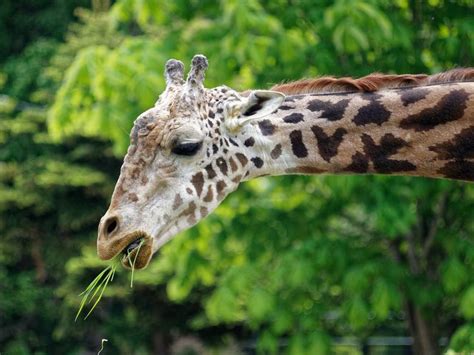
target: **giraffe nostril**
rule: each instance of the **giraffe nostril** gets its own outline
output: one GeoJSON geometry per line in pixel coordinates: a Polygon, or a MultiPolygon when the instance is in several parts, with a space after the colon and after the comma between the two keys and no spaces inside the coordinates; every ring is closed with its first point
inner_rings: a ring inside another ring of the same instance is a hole
{"type": "Polygon", "coordinates": [[[118,219],[115,217],[110,217],[106,222],[104,228],[106,232],[107,237],[108,236],[110,235],[118,229],[118,219]]]}

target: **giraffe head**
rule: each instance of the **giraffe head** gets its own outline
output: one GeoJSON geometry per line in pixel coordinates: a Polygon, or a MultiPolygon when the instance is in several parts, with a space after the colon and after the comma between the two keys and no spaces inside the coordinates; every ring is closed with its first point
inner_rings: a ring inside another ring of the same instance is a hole
{"type": "MultiPolygon", "coordinates": [[[[192,226],[215,209],[226,196],[237,188],[240,182],[251,175],[252,144],[248,144],[253,129],[248,122],[270,114],[278,108],[284,99],[284,94],[270,91],[253,91],[244,95],[224,86],[208,89],[203,87],[204,75],[208,65],[205,56],[195,55],[186,82],[183,75],[184,67],[182,62],[173,59],[166,62],[165,75],[167,85],[154,107],[141,114],[136,120],[130,136],[131,141],[108,210],[99,223],[97,248],[101,259],[108,260],[127,250],[136,261],[135,268],[146,267],[154,252],[179,232],[192,226]],[[137,241],[143,241],[139,250],[137,241]]],[[[129,266],[127,259],[123,259],[123,266],[129,266]]]]}

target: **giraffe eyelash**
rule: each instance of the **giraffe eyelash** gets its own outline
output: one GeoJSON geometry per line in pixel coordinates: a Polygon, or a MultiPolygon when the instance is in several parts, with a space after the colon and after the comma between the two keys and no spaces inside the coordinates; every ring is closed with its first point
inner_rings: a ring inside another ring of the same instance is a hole
{"type": "Polygon", "coordinates": [[[175,145],[171,150],[173,154],[184,156],[192,156],[196,154],[200,149],[202,146],[202,142],[186,142],[188,143],[183,143],[175,145]]]}

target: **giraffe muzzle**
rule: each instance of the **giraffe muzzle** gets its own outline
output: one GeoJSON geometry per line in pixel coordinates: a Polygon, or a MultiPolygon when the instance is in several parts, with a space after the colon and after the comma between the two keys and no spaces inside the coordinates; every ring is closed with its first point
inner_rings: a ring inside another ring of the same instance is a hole
{"type": "Polygon", "coordinates": [[[97,244],[97,252],[99,257],[103,260],[110,260],[118,257],[125,268],[141,269],[147,266],[151,258],[153,249],[153,238],[146,232],[139,230],[130,232],[130,227],[121,217],[116,214],[106,215],[102,220],[99,226],[97,244]]]}

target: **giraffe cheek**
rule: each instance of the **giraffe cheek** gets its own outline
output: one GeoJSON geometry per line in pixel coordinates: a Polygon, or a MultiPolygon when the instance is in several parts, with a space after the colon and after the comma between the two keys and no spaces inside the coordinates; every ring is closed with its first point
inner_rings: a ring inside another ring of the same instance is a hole
{"type": "Polygon", "coordinates": [[[162,179],[154,178],[156,179],[152,179],[144,186],[143,187],[145,191],[144,191],[143,195],[146,201],[154,200],[155,199],[159,196],[163,196],[169,188],[169,185],[166,179],[162,179]]]}

